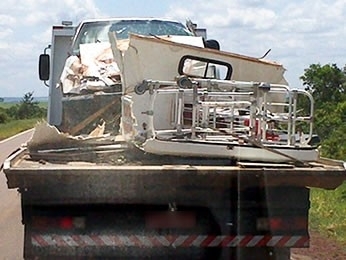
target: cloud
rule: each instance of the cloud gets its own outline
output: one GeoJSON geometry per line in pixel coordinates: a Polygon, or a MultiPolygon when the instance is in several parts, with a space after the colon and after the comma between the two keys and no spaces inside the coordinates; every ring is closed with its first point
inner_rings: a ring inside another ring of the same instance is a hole
{"type": "MultiPolygon", "coordinates": [[[[16,23],[16,19],[12,16],[8,15],[0,14],[0,50],[4,50],[9,48],[10,44],[9,45],[9,41],[12,37],[14,32],[13,28],[16,23]]],[[[4,56],[0,54],[0,57],[4,56]]]]}
{"type": "Polygon", "coordinates": [[[344,25],[344,18],[346,11],[346,1],[342,0],[333,1],[321,0],[286,1],[280,0],[275,1],[245,0],[221,1],[223,0],[209,1],[200,0],[189,2],[176,0],[175,5],[170,8],[169,12],[170,16],[180,18],[186,9],[190,11],[189,18],[200,26],[208,28],[208,37],[220,40],[222,49],[258,57],[270,48],[272,52],[267,57],[283,63],[288,70],[288,74],[293,85],[299,85],[299,78],[311,63],[338,63],[343,66],[345,62],[340,53],[346,53],[346,48],[343,41],[346,37],[346,32],[344,25]]]}
{"type": "Polygon", "coordinates": [[[25,10],[27,10],[23,17],[23,23],[30,26],[36,26],[42,23],[56,23],[63,19],[78,22],[82,19],[89,18],[93,18],[99,16],[100,12],[98,8],[94,5],[93,1],[89,0],[62,0],[58,1],[36,0],[32,0],[28,1],[24,1],[25,10]]]}
{"type": "Polygon", "coordinates": [[[4,14],[0,14],[0,26],[6,27],[7,26],[11,26],[15,24],[16,22],[16,18],[13,16],[4,14]]]}
{"type": "MultiPolygon", "coordinates": [[[[75,24],[82,19],[97,17],[101,15],[100,11],[92,0],[62,0],[58,1],[40,0],[2,0],[0,4],[0,9],[2,13],[0,16],[0,60],[1,58],[0,85],[1,95],[20,95],[37,88],[35,87],[43,85],[38,79],[37,68],[38,56],[51,40],[51,27],[55,24],[59,24],[63,20],[72,20],[75,24]]],[[[47,89],[42,87],[38,87],[37,95],[47,95],[47,89]]]]}
{"type": "Polygon", "coordinates": [[[13,34],[13,30],[9,28],[4,28],[4,26],[0,26],[0,39],[4,39],[8,38],[13,34]]]}

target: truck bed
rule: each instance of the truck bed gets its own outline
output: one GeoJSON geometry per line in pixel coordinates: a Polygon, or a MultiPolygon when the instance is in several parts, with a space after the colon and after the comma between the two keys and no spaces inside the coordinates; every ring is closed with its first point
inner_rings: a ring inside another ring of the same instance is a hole
{"type": "Polygon", "coordinates": [[[270,164],[191,158],[166,157],[142,154],[138,157],[124,152],[95,156],[91,153],[84,154],[84,161],[71,156],[69,152],[49,157],[30,154],[26,148],[17,151],[5,161],[4,168],[9,188],[18,188],[21,194],[23,218],[25,226],[25,255],[31,259],[35,256],[98,256],[104,259],[109,256],[131,256],[131,259],[146,255],[160,259],[169,255],[176,259],[178,255],[189,256],[186,259],[214,259],[255,259],[261,254],[261,259],[273,259],[273,255],[279,257],[275,259],[289,259],[289,247],[308,247],[309,243],[308,231],[309,189],[305,186],[334,189],[346,181],[346,172],[343,163],[329,160],[322,160],[300,168],[290,164],[270,164]],[[50,227],[46,230],[42,223],[55,223],[59,217],[83,219],[86,224],[83,229],[66,230],[50,227]],[[170,242],[154,246],[145,242],[137,244],[132,244],[133,237],[148,241],[171,241],[172,236],[176,238],[170,242]],[[284,226],[261,226],[262,222],[279,220],[284,226]],[[165,223],[171,223],[165,216],[175,217],[180,226],[168,227],[165,223]],[[191,245],[177,244],[173,241],[191,241],[191,245]],[[150,216],[163,216],[162,222],[150,216]],[[197,240],[201,238],[206,241],[199,245],[197,240]],[[193,223],[192,227],[185,227],[186,223],[193,223]],[[186,215],[189,220],[178,218],[186,215]],[[149,223],[156,223],[153,228],[149,223]]]}
{"type": "Polygon", "coordinates": [[[69,162],[62,156],[54,160],[46,160],[30,156],[26,148],[22,148],[8,158],[4,164],[4,169],[8,182],[8,188],[18,188],[22,191],[28,191],[32,202],[37,201],[49,203],[58,203],[63,197],[63,203],[79,203],[86,202],[105,203],[110,202],[115,203],[149,203],[150,201],[165,202],[174,198],[176,202],[193,203],[204,202],[207,193],[214,194],[234,187],[240,190],[253,186],[266,187],[284,186],[303,187],[315,187],[327,189],[334,189],[341,185],[346,179],[346,171],[344,162],[322,159],[317,162],[311,163],[307,166],[299,167],[289,164],[278,164],[239,162],[232,162],[228,160],[201,160],[197,158],[187,158],[141,155],[141,158],[135,157],[130,158],[124,153],[120,152],[114,157],[104,156],[95,162],[87,161],[73,161],[69,155],[69,162]]]}

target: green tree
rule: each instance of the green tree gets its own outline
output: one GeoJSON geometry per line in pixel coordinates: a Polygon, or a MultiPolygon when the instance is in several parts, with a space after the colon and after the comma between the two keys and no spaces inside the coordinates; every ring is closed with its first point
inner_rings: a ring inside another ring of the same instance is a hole
{"type": "Polygon", "coordinates": [[[310,92],[313,96],[315,100],[317,109],[324,105],[325,103],[329,103],[329,105],[336,104],[341,101],[345,100],[346,90],[346,67],[342,70],[338,68],[336,64],[327,64],[322,66],[319,64],[312,64],[309,68],[304,70],[304,75],[300,77],[306,90],[310,92]]]}
{"type": "Polygon", "coordinates": [[[12,106],[6,109],[6,111],[7,115],[11,118],[9,119],[17,119],[18,115],[17,117],[18,113],[18,109],[19,105],[17,103],[16,105],[12,105],[12,106]]]}
{"type": "Polygon", "coordinates": [[[0,107],[0,124],[3,123],[7,122],[9,118],[9,117],[6,112],[6,108],[5,110],[4,108],[0,107]]]}
{"type": "MultiPolygon", "coordinates": [[[[314,98],[315,102],[315,130],[322,140],[322,156],[345,160],[346,158],[346,74],[346,67],[342,70],[338,68],[335,64],[329,65],[312,64],[308,69],[305,69],[304,74],[300,79],[302,80],[306,90],[310,92],[314,98]]],[[[307,108],[307,100],[299,100],[299,107],[305,111],[307,108]]]]}
{"type": "Polygon", "coordinates": [[[34,102],[33,92],[29,92],[25,94],[17,108],[17,112],[16,119],[26,119],[42,117],[45,115],[45,109],[40,108],[39,106],[39,102],[35,101],[34,102]]]}

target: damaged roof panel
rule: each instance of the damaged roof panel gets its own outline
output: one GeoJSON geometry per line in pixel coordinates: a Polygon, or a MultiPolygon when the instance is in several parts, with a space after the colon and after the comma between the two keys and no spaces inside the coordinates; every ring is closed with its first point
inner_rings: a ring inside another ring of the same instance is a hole
{"type": "Polygon", "coordinates": [[[247,56],[221,51],[205,48],[198,47],[187,44],[170,41],[165,38],[152,37],[130,34],[129,48],[123,52],[119,52],[116,42],[116,37],[114,33],[110,33],[110,40],[114,56],[118,57],[117,62],[123,63],[119,66],[122,70],[122,74],[125,93],[129,93],[133,91],[134,86],[140,83],[144,79],[167,80],[174,80],[178,74],[177,70],[181,58],[188,55],[221,61],[230,64],[233,69],[231,80],[244,81],[266,82],[281,84],[287,84],[284,75],[285,70],[282,65],[271,61],[267,61],[247,56]],[[120,57],[119,53],[122,53],[120,57]]]}

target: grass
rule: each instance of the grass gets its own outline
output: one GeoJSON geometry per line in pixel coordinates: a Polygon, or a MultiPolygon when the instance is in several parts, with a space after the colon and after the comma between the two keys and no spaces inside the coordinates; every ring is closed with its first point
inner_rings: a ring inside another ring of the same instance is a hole
{"type": "Polygon", "coordinates": [[[315,188],[311,189],[311,197],[310,220],[310,228],[318,231],[325,236],[332,237],[344,244],[346,244],[346,182],[335,190],[331,191],[320,189],[315,188]]]}
{"type": "Polygon", "coordinates": [[[39,104],[39,107],[44,108],[46,108],[47,110],[48,106],[48,102],[41,102],[43,101],[39,102],[38,106],[39,104]]]}
{"type": "MultiPolygon", "coordinates": [[[[37,118],[34,119],[16,120],[15,120],[5,123],[0,123],[0,140],[2,140],[24,131],[34,127],[37,122],[41,120],[37,118]]],[[[19,105],[19,103],[17,102],[0,102],[0,108],[8,109],[9,108],[13,106],[19,105]]],[[[47,108],[48,106],[48,102],[39,101],[38,105],[39,107],[48,109],[47,108]]]]}
{"type": "Polygon", "coordinates": [[[23,120],[16,120],[6,123],[0,124],[0,140],[2,140],[12,136],[28,129],[30,129],[34,127],[35,125],[40,119],[27,119],[23,120]]]}

